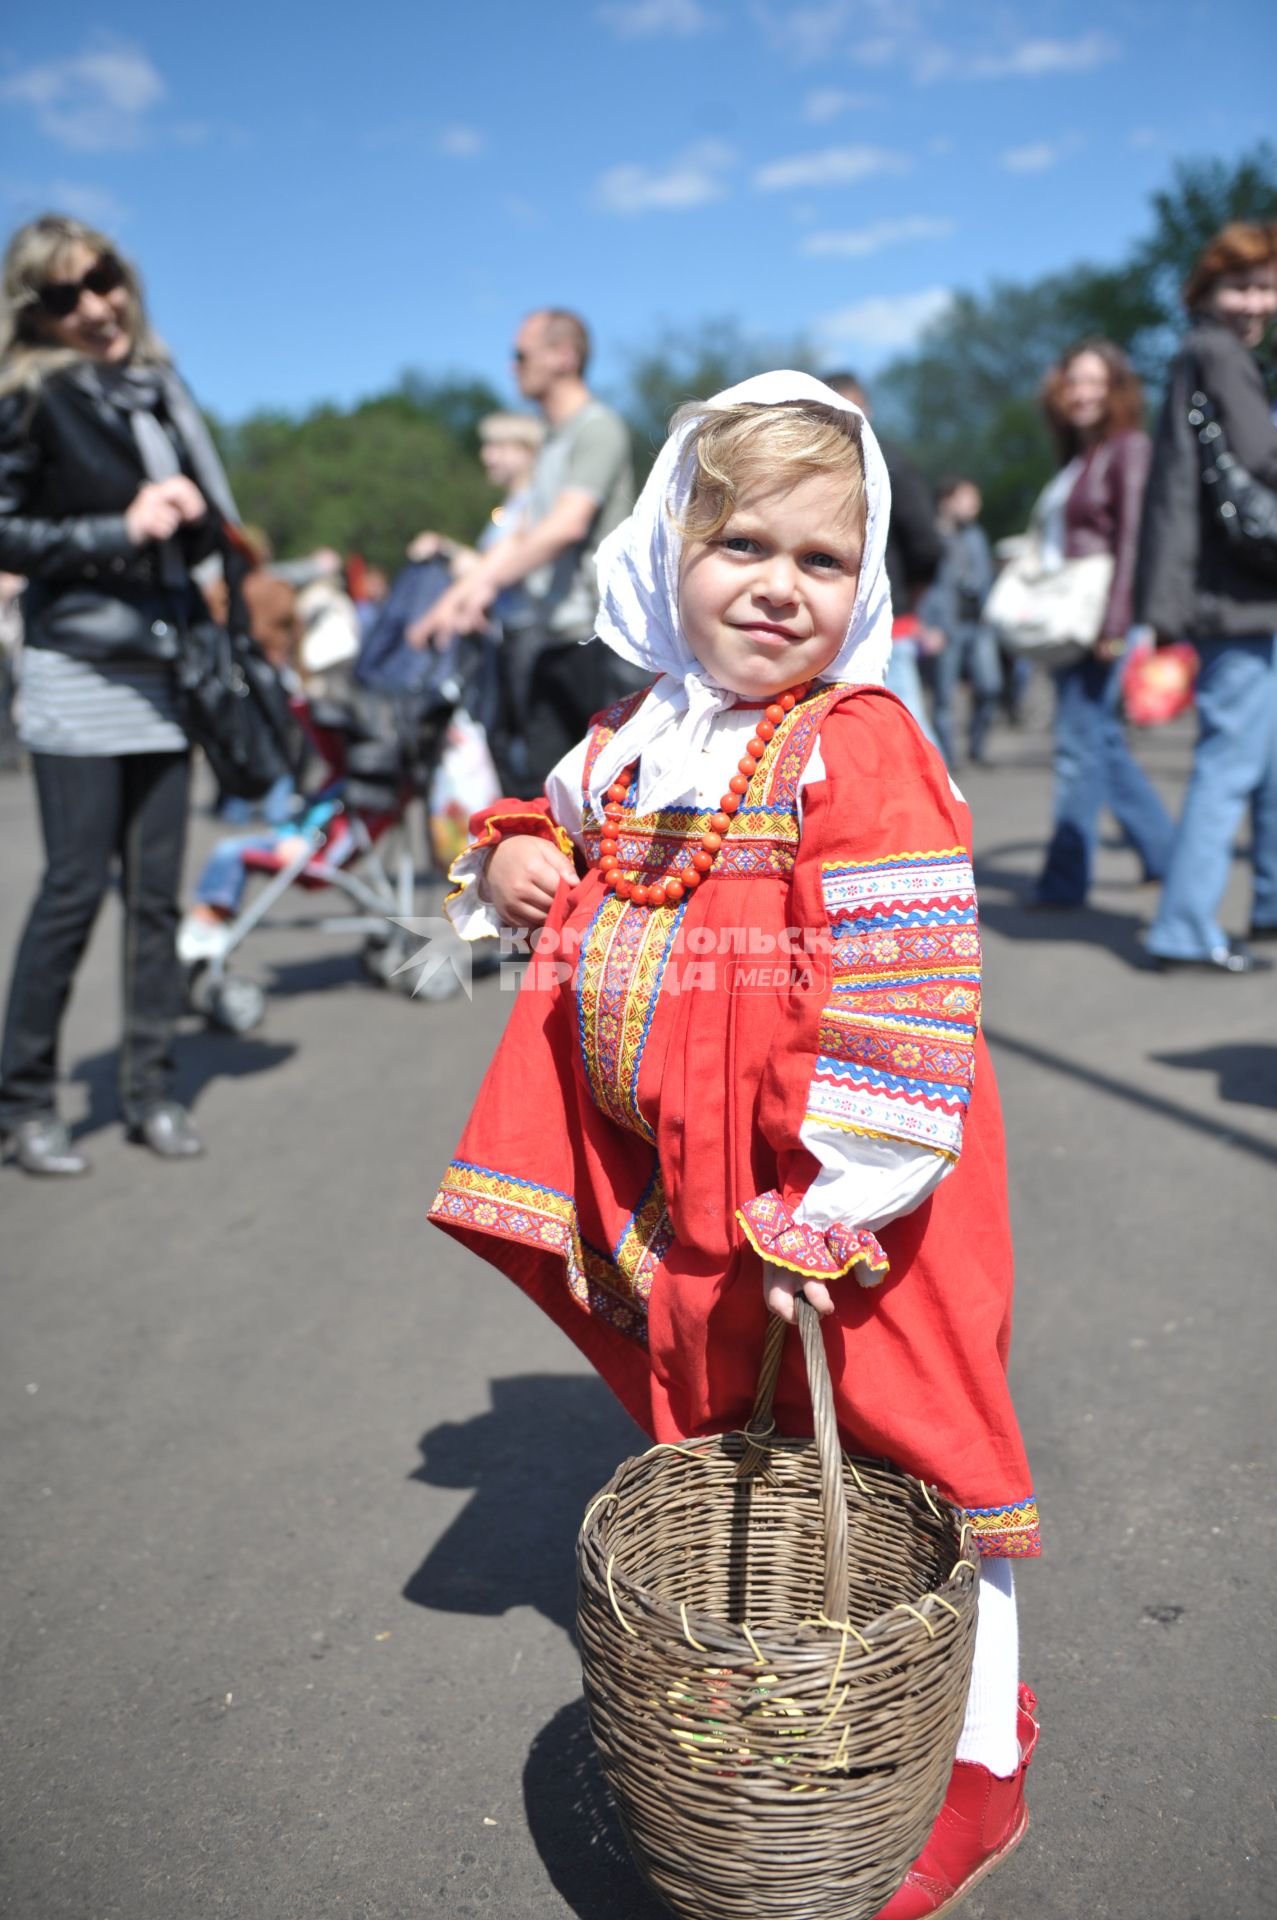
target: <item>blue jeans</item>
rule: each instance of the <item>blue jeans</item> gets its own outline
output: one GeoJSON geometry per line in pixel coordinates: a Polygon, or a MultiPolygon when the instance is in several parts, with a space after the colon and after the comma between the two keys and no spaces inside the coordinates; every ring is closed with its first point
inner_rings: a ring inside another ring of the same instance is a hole
{"type": "Polygon", "coordinates": [[[970,756],[978,761],[983,755],[985,741],[1001,688],[1001,669],[995,640],[991,629],[978,625],[957,625],[934,662],[933,683],[933,717],[935,733],[948,767],[955,768],[958,759],[954,725],[954,703],[958,685],[964,673],[971,683],[970,756]]]}
{"type": "Polygon", "coordinates": [[[1270,635],[1197,642],[1202,662],[1197,685],[1199,738],[1160,908],[1147,940],[1148,950],[1166,959],[1205,959],[1228,942],[1216,916],[1228,879],[1235,833],[1249,804],[1252,814],[1254,841],[1253,924],[1277,926],[1277,644],[1270,635]]]}
{"type": "Polygon", "coordinates": [[[1041,904],[1079,905],[1089,890],[1101,810],[1107,806],[1140,859],[1145,878],[1160,879],[1169,866],[1175,831],[1171,817],[1153,786],[1132,754],[1119,716],[1120,664],[1090,657],[1056,672],[1054,831],[1034,896],[1041,904]]]}
{"type": "Polygon", "coordinates": [[[197,902],[234,914],[240,905],[247,879],[243,856],[250,851],[268,852],[276,847],[283,836],[281,830],[268,828],[259,832],[225,838],[215,847],[204,863],[195,891],[197,902]]]}
{"type": "Polygon", "coordinates": [[[915,720],[927,740],[933,745],[939,745],[928,714],[919,668],[917,647],[912,640],[896,639],[892,645],[885,677],[885,686],[901,700],[915,720]]]}

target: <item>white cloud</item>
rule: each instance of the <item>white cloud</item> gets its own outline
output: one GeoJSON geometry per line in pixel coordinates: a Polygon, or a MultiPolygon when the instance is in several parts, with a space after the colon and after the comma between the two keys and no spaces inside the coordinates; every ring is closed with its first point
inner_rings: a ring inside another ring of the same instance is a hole
{"type": "Polygon", "coordinates": [[[20,69],[0,80],[0,99],[26,107],[34,114],[37,126],[47,137],[67,147],[87,153],[138,147],[149,132],[146,116],[167,94],[164,81],[144,51],[120,42],[106,42],[73,57],[20,69]]]}
{"type": "Polygon", "coordinates": [[[736,153],[723,143],[707,139],[686,150],[661,171],[634,164],[621,164],[606,171],[596,183],[592,197],[595,206],[606,212],[628,216],[654,210],[685,210],[723,197],[727,191],[725,176],[736,163],[736,153]]]}
{"type": "Polygon", "coordinates": [[[1074,134],[1055,142],[1043,141],[1004,151],[999,157],[999,165],[1006,170],[1017,173],[1030,173],[1043,172],[1054,168],[1080,145],[1080,137],[1074,134]]]}
{"type": "Polygon", "coordinates": [[[811,256],[864,257],[888,247],[913,241],[947,238],[957,230],[952,219],[926,216],[911,216],[895,220],[884,221],[863,229],[844,231],[827,231],[810,234],[800,243],[799,252],[811,256]]]}
{"type": "Polygon", "coordinates": [[[877,103],[875,96],[834,87],[811,90],[804,99],[800,117],[809,124],[823,124],[847,112],[872,109],[877,103]]]}
{"type": "Polygon", "coordinates": [[[870,297],[819,317],[814,324],[823,350],[830,355],[844,348],[862,348],[887,353],[902,351],[912,346],[922,332],[948,310],[953,295],[946,289],[935,287],[909,295],[870,297]]]}
{"type": "Polygon", "coordinates": [[[110,190],[93,183],[58,180],[42,183],[5,178],[0,180],[0,198],[9,203],[20,219],[32,218],[49,211],[65,212],[108,231],[114,231],[126,224],[131,212],[110,190]]]}
{"type": "Polygon", "coordinates": [[[1088,72],[1119,57],[1121,49],[1112,36],[1101,31],[1092,31],[1074,40],[1042,39],[1024,41],[1005,54],[981,56],[970,62],[969,72],[979,77],[1040,77],[1045,75],[1088,72]]]}
{"type": "Polygon", "coordinates": [[[644,38],[668,35],[683,38],[694,36],[718,24],[717,17],[695,0],[618,0],[597,9],[597,17],[623,38],[644,38]]]}
{"type": "Polygon", "coordinates": [[[906,156],[883,149],[862,145],[830,148],[769,163],[755,170],[752,183],[759,192],[850,184],[878,173],[907,171],[911,163],[906,156]]]}
{"type": "Polygon", "coordinates": [[[838,43],[851,28],[856,10],[853,0],[827,0],[827,4],[770,6],[758,4],[752,8],[754,16],[775,49],[798,64],[807,64],[826,59],[837,50],[838,43]]]}
{"type": "Polygon", "coordinates": [[[487,144],[485,136],[475,128],[457,123],[440,130],[436,144],[439,152],[452,158],[472,158],[483,152],[487,144]]]}
{"type": "Polygon", "coordinates": [[[1128,134],[1126,144],[1132,150],[1145,150],[1158,148],[1164,144],[1162,135],[1155,129],[1145,126],[1134,129],[1128,134]]]}

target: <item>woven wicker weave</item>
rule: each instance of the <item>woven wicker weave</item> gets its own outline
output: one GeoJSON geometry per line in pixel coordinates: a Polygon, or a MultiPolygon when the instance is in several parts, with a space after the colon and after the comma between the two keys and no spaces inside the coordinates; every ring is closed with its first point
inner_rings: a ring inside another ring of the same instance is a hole
{"type": "Polygon", "coordinates": [[[586,1513],[578,1544],[578,1618],[589,1720],[639,1870],[681,1920],[867,1920],[885,1904],[922,1848],[944,1797],[963,1717],[973,1649],[978,1585],[962,1513],[920,1483],[881,1463],[854,1462],[840,1451],[818,1316],[800,1298],[799,1317],[815,1414],[816,1441],[775,1437],[770,1418],[785,1326],[777,1320],[769,1333],[755,1411],[746,1432],[658,1448],[623,1464],[586,1513]]]}

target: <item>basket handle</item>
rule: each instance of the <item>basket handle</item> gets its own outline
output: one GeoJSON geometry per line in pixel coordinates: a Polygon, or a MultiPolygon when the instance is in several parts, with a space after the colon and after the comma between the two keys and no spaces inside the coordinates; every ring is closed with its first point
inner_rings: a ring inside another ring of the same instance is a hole
{"type": "MultiPolygon", "coordinates": [[[[796,1319],[804,1349],[821,1480],[821,1504],[824,1539],[824,1615],[829,1622],[845,1621],[849,1602],[848,1533],[842,1455],[834,1407],[832,1386],[818,1314],[801,1292],[794,1297],[796,1319]]],[[[767,1329],[754,1408],[745,1431],[752,1443],[737,1469],[738,1478],[749,1478],[766,1456],[766,1441],[774,1430],[773,1407],[787,1323],[773,1315],[767,1329]]]]}

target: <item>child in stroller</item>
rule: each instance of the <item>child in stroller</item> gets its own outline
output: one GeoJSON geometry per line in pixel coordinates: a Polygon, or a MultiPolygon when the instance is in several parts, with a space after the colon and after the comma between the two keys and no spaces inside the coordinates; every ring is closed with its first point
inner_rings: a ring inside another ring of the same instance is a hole
{"type": "MultiPolygon", "coordinates": [[[[229,972],[228,960],[289,889],[335,889],[349,905],[343,914],[309,923],[327,931],[364,933],[361,961],[369,978],[412,994],[418,989],[418,972],[411,965],[417,942],[400,924],[413,918],[417,878],[406,817],[414,797],[428,792],[448,724],[463,692],[465,658],[460,651],[402,659],[386,627],[406,624],[446,583],[446,569],[418,564],[404,570],[412,578],[400,593],[403,577],[366,641],[352,686],[342,699],[303,702],[299,713],[323,765],[322,782],[285,822],[226,838],[209,855],[178,933],[178,954],[187,969],[189,1003],[214,1024],[238,1032],[250,1031],[265,1015],[265,994],[254,980],[229,972]],[[244,907],[249,879],[261,875],[266,883],[244,907]],[[388,865],[387,843],[397,843],[388,865]]],[[[454,971],[442,966],[419,979],[422,998],[447,998],[460,984],[454,971]]]]}

